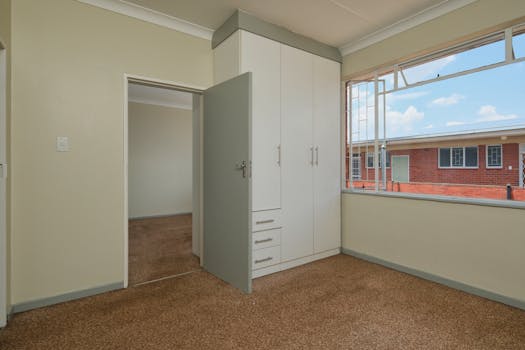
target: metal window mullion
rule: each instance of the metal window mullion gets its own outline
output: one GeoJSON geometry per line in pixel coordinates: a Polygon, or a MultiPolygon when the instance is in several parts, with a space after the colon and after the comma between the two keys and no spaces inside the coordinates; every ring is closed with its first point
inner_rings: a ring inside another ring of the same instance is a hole
{"type": "Polygon", "coordinates": [[[505,61],[506,63],[510,63],[514,60],[513,47],[512,36],[513,38],[513,32],[512,28],[507,28],[504,33],[505,47],[505,61]]]}
{"type": "MultiPolygon", "coordinates": [[[[353,142],[352,133],[353,113],[353,108],[352,83],[348,83],[347,86],[347,116],[348,129],[349,135],[348,134],[349,142],[349,159],[350,157],[349,165],[350,169],[349,170],[349,184],[351,189],[353,189],[353,142]]],[[[345,151],[346,154],[346,148],[345,151]]]]}
{"type": "Polygon", "coordinates": [[[378,75],[376,71],[374,79],[374,158],[373,156],[374,162],[374,166],[375,188],[375,192],[379,192],[379,160],[377,155],[379,150],[379,111],[378,107],[379,101],[378,89],[379,91],[378,82],[378,75]]]}

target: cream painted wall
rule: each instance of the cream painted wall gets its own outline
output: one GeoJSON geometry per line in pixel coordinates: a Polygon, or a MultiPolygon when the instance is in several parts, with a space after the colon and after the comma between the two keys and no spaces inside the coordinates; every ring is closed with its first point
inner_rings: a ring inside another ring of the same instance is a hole
{"type": "Polygon", "coordinates": [[[476,33],[501,24],[525,16],[525,0],[507,0],[503,1],[487,0],[479,0],[473,3],[387,39],[351,54],[347,55],[343,58],[342,75],[347,78],[361,74],[379,66],[383,66],[412,56],[426,50],[439,47],[446,43],[466,37],[476,33]]]}
{"type": "Polygon", "coordinates": [[[13,73],[12,106],[12,247],[12,303],[16,304],[85,289],[121,282],[124,277],[124,98],[125,86],[123,77],[126,73],[206,87],[213,81],[211,42],[71,0],[17,0],[12,3],[12,69],[13,73]],[[59,153],[55,151],[56,136],[69,136],[71,151],[59,153]]]}
{"type": "Polygon", "coordinates": [[[521,209],[513,209],[396,198],[354,194],[344,194],[342,203],[343,207],[343,248],[351,250],[459,282],[525,302],[525,285],[524,280],[525,248],[525,212],[521,209]]]}
{"type": "Polygon", "coordinates": [[[128,169],[129,179],[128,187],[129,189],[128,210],[130,218],[186,213],[192,213],[192,133],[192,110],[188,110],[130,102],[128,111],[129,121],[128,127],[129,161],[128,169]]]}
{"type": "MultiPolygon", "coordinates": [[[[10,143],[11,135],[10,131],[11,119],[10,117],[11,113],[11,0],[0,0],[0,41],[7,51],[6,56],[6,111],[6,160],[9,165],[11,163],[10,150],[10,143]]],[[[6,299],[7,310],[9,310],[11,306],[11,247],[11,191],[11,185],[10,166],[8,169],[8,175],[6,183],[6,250],[7,248],[6,257],[7,264],[6,269],[6,281],[7,279],[6,293],[7,301],[6,299]]]]}

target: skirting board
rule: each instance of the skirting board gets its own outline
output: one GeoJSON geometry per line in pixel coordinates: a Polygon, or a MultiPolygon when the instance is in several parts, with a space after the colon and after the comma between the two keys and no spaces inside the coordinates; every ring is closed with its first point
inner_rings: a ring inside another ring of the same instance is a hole
{"type": "Polygon", "coordinates": [[[377,264],[430,281],[444,285],[468,293],[518,308],[525,310],[525,301],[520,300],[485,290],[456,281],[426,272],[401,265],[368,255],[344,248],[342,248],[342,253],[348,255],[377,264]]]}
{"type": "Polygon", "coordinates": [[[18,313],[34,309],[69,301],[99,294],[124,288],[124,283],[122,282],[115,283],[106,285],[92,288],[63,294],[51,297],[16,304],[12,306],[12,314],[18,313]]]}
{"type": "Polygon", "coordinates": [[[181,213],[165,214],[154,215],[146,216],[130,217],[127,219],[132,220],[153,219],[156,218],[163,218],[172,216],[183,215],[188,215],[193,213],[191,212],[179,212],[181,213]]]}

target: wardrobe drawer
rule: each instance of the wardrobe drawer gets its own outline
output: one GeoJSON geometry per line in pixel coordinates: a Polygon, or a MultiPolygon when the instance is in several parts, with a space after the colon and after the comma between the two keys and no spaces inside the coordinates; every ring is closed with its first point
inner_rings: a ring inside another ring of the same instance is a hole
{"type": "Polygon", "coordinates": [[[269,210],[253,212],[252,215],[252,231],[257,232],[255,231],[260,231],[272,229],[281,227],[281,209],[275,210],[269,210]]]}
{"type": "Polygon", "coordinates": [[[280,245],[281,229],[275,229],[264,231],[254,232],[252,235],[252,250],[256,250],[280,245]]]}
{"type": "Polygon", "coordinates": [[[277,264],[280,262],[280,246],[274,246],[276,247],[271,247],[252,251],[252,269],[254,270],[265,267],[277,264]]]}

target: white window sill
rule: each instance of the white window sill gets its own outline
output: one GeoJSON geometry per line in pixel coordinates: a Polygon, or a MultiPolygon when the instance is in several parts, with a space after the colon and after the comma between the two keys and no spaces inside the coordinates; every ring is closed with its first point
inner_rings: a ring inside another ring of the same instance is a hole
{"type": "Polygon", "coordinates": [[[377,192],[369,190],[353,189],[343,189],[341,193],[386,197],[401,198],[408,199],[432,201],[450,203],[498,207],[518,209],[525,209],[525,201],[504,200],[473,198],[446,196],[421,194],[397,192],[381,191],[377,192]]]}

